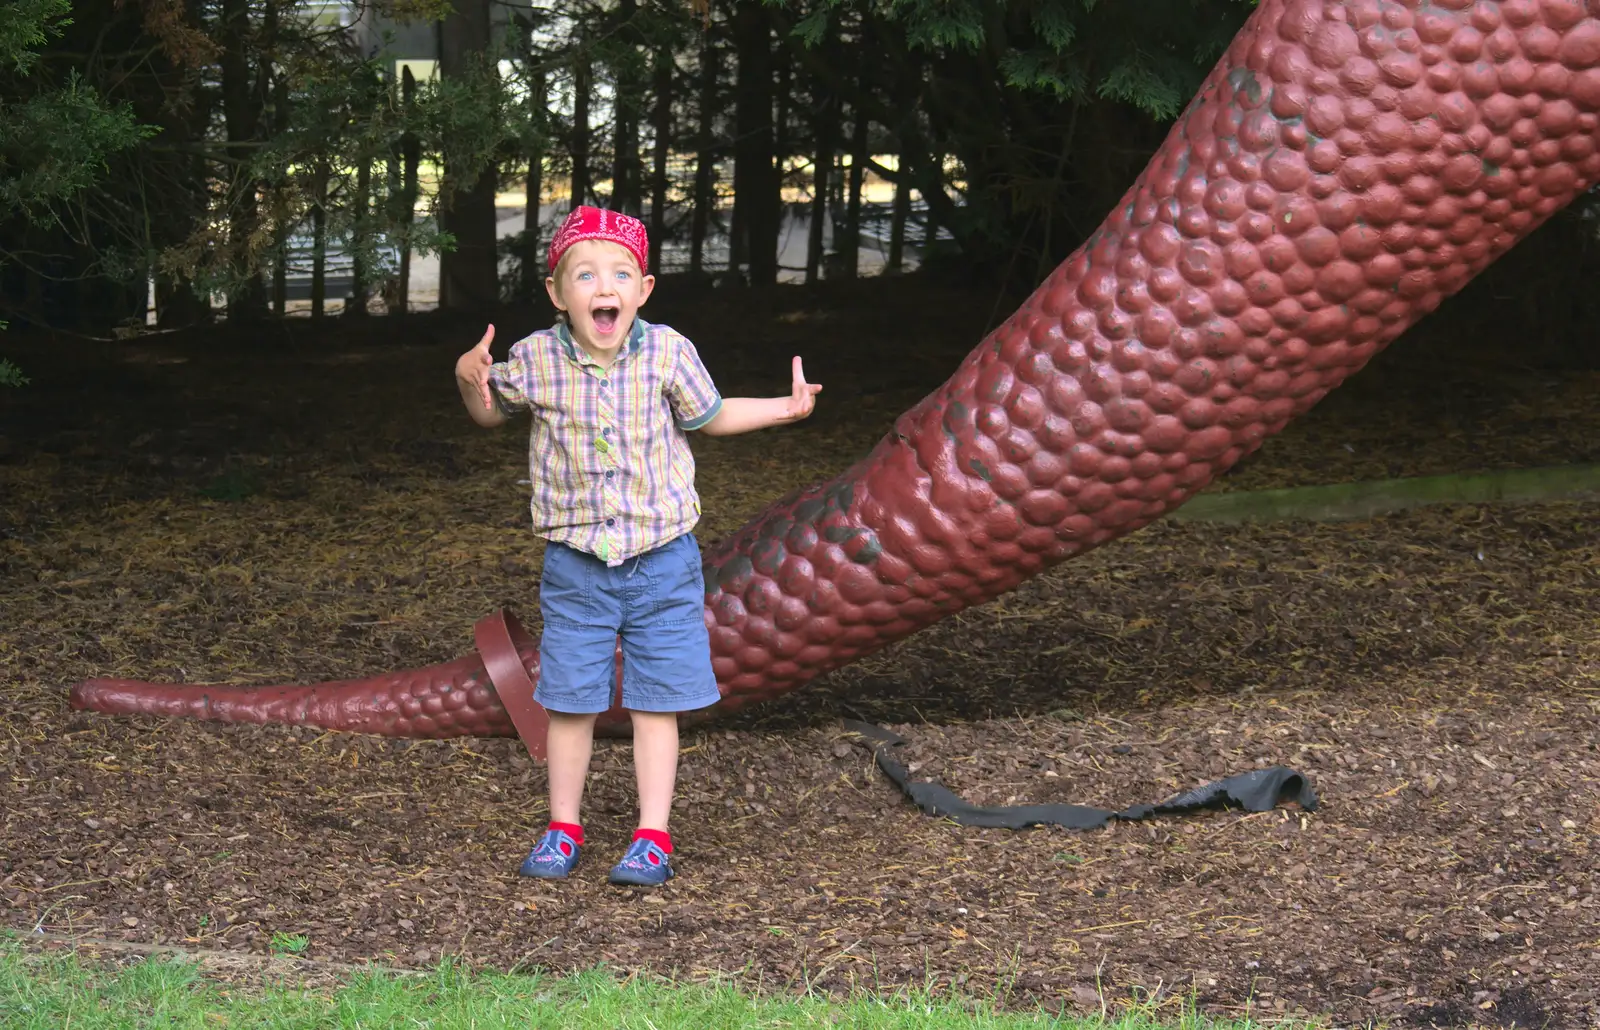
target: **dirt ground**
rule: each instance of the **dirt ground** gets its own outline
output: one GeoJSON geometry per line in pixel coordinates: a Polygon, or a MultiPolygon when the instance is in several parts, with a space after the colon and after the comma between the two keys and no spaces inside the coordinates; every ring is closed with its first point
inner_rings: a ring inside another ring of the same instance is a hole
{"type": "MultiPolygon", "coordinates": [[[[831,990],[915,984],[1077,1009],[1153,997],[1214,1012],[1424,1025],[1600,1026],[1600,503],[1447,506],[1340,524],[1160,524],[1091,553],[785,698],[684,734],[676,880],[657,893],[619,893],[604,878],[633,825],[628,744],[600,742],[585,820],[591,842],[575,880],[559,885],[521,881],[514,869],[543,825],[542,774],[514,740],[401,741],[298,729],[115,718],[67,711],[66,688],[93,675],[205,682],[311,682],[429,664],[469,652],[474,620],[508,606],[536,628],[539,546],[526,534],[523,434],[476,430],[459,410],[449,368],[482,327],[420,315],[409,322],[214,330],[112,343],[13,337],[6,351],[35,381],[0,401],[0,928],[265,955],[278,935],[307,934],[309,959],[425,966],[446,955],[503,968],[593,966],[831,990]],[[924,816],[896,793],[840,718],[868,718],[905,734],[911,767],[980,803],[1066,801],[1120,808],[1270,763],[1304,772],[1320,796],[1317,812],[1205,813],[1089,832],[974,830],[924,816]]],[[[734,529],[796,484],[835,473],[855,460],[981,338],[994,298],[879,280],[818,291],[656,297],[649,312],[693,337],[727,393],[782,393],[792,352],[825,388],[811,422],[751,437],[697,441],[707,542],[734,529]]],[[[1539,369],[1426,324],[1213,488],[1225,490],[1600,460],[1600,371],[1539,369]]],[[[503,312],[496,351],[540,322],[533,312],[503,312]]]]}

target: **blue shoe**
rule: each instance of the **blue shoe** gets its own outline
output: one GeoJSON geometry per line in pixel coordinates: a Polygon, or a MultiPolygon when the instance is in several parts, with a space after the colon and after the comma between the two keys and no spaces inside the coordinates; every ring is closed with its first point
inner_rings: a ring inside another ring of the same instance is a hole
{"type": "Polygon", "coordinates": [[[609,879],[613,885],[656,886],[663,884],[674,875],[668,856],[655,842],[644,839],[636,839],[631,844],[621,860],[610,870],[609,879]]]}
{"type": "Polygon", "coordinates": [[[565,879],[578,862],[581,848],[569,834],[561,830],[547,830],[521,865],[518,871],[521,876],[549,879],[565,879]]]}

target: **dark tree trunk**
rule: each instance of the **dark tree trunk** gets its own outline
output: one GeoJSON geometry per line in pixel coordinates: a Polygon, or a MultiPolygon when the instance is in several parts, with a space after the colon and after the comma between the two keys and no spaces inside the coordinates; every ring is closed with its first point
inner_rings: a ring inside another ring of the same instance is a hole
{"type": "MultiPolygon", "coordinates": [[[[925,206],[925,218],[921,257],[925,260],[937,240],[939,229],[936,201],[945,198],[943,191],[943,154],[933,153],[926,156],[927,166],[932,169],[932,174],[925,176],[925,180],[932,180],[930,186],[937,191],[937,196],[931,196],[931,190],[924,190],[923,195],[925,206]]],[[[905,160],[903,156],[901,163],[904,168],[905,160]]]]}
{"type": "Polygon", "coordinates": [[[748,25],[752,15],[740,13],[734,0],[735,12],[732,18],[732,30],[735,68],[734,83],[733,153],[734,165],[732,176],[733,207],[729,217],[728,271],[736,276],[744,270],[750,252],[745,229],[750,209],[755,202],[753,187],[750,181],[751,121],[755,104],[750,95],[756,67],[761,66],[761,74],[765,73],[765,62],[759,56],[747,53],[748,25]]]}
{"type": "Polygon", "coordinates": [[[813,159],[812,185],[805,280],[808,284],[816,281],[823,263],[825,251],[824,245],[831,172],[834,159],[839,118],[839,111],[832,95],[819,85],[814,94],[815,103],[813,123],[813,131],[816,144],[813,159]]]}
{"type": "MultiPolygon", "coordinates": [[[[278,226],[275,240],[272,273],[272,311],[280,319],[287,315],[287,281],[289,244],[294,228],[293,222],[285,220],[278,226]]],[[[274,76],[273,89],[273,121],[275,133],[280,134],[287,130],[289,119],[287,74],[280,73],[274,76]]]]}
{"type": "Polygon", "coordinates": [[[290,228],[286,225],[279,235],[279,240],[275,243],[272,267],[272,289],[271,304],[274,315],[281,319],[287,312],[288,237],[290,228]]]}
{"type": "Polygon", "coordinates": [[[183,280],[176,280],[166,275],[158,273],[154,285],[157,326],[161,328],[178,328],[207,321],[209,316],[208,307],[196,294],[191,284],[183,280]]]}
{"type": "Polygon", "coordinates": [[[868,139],[869,119],[859,105],[853,112],[853,123],[851,145],[851,162],[848,187],[844,237],[837,247],[842,273],[845,278],[858,277],[861,231],[861,197],[865,167],[868,160],[868,139]]]}
{"type": "MultiPolygon", "coordinates": [[[[233,289],[228,302],[228,321],[242,323],[260,321],[266,313],[266,299],[261,276],[251,270],[253,263],[249,248],[259,219],[257,182],[248,172],[246,163],[252,154],[251,144],[258,142],[261,115],[264,104],[264,77],[268,71],[264,64],[253,77],[248,55],[251,33],[248,0],[222,0],[218,36],[221,47],[221,94],[229,160],[226,202],[229,220],[229,245],[236,275],[249,275],[233,289]]],[[[267,8],[275,16],[275,4],[267,8]]]]}
{"type": "MultiPolygon", "coordinates": [[[[402,317],[409,311],[409,279],[411,264],[411,249],[410,238],[418,187],[418,170],[420,162],[420,141],[415,132],[408,131],[395,143],[390,155],[389,169],[394,220],[401,227],[398,234],[400,246],[398,267],[387,305],[388,314],[402,317]]],[[[416,81],[409,67],[403,67],[401,82],[402,103],[408,124],[415,111],[416,81]]]]}
{"type": "Polygon", "coordinates": [[[888,256],[885,270],[892,275],[903,271],[904,261],[904,245],[910,202],[910,186],[903,177],[894,184],[894,191],[888,256]]]}
{"type": "MultiPolygon", "coordinates": [[[[542,207],[544,146],[536,145],[527,153],[528,169],[525,181],[525,223],[522,247],[519,289],[520,300],[524,303],[532,303],[538,295],[539,285],[543,277],[543,256],[541,252],[541,211],[542,207]]],[[[546,79],[542,70],[530,75],[529,87],[534,110],[541,113],[546,110],[548,97],[546,79]]]]}
{"type": "MultiPolygon", "coordinates": [[[[791,103],[791,62],[787,43],[780,41],[776,49],[776,80],[774,112],[774,165],[772,183],[777,195],[774,201],[779,228],[775,241],[781,239],[784,214],[783,190],[785,185],[786,171],[792,148],[789,130],[791,103]]],[[[781,267],[781,261],[775,256],[775,260],[781,267]]]]}
{"type": "Polygon", "coordinates": [[[698,276],[703,271],[704,247],[714,203],[713,176],[716,158],[715,137],[715,121],[718,75],[718,65],[715,41],[709,25],[702,28],[699,62],[699,119],[696,141],[697,158],[693,189],[693,205],[691,225],[690,273],[698,276]]]}
{"type": "MultiPolygon", "coordinates": [[[[197,147],[177,161],[177,184],[175,209],[165,213],[164,224],[155,227],[157,244],[165,245],[182,241],[206,217],[205,200],[207,174],[205,160],[197,147]]],[[[155,279],[156,322],[160,329],[173,329],[212,321],[213,314],[208,298],[202,298],[188,279],[157,272],[155,279]]],[[[185,113],[163,105],[156,119],[162,126],[160,138],[179,148],[190,147],[196,141],[204,138],[214,110],[211,91],[196,91],[193,107],[185,113]]],[[[185,7],[185,25],[199,27],[202,19],[201,0],[187,0],[185,7]]]]}
{"type": "MultiPolygon", "coordinates": [[[[905,241],[913,185],[907,172],[909,162],[906,155],[906,145],[902,142],[896,146],[896,171],[886,272],[896,275],[904,270],[905,241]]],[[[915,111],[920,90],[923,65],[920,54],[914,54],[908,62],[908,68],[896,77],[897,86],[895,90],[896,106],[908,116],[915,111]]]]}
{"type": "Polygon", "coordinates": [[[621,45],[616,66],[616,126],[613,150],[613,208],[636,217],[642,214],[641,163],[639,149],[639,114],[642,107],[642,83],[639,73],[639,32],[634,22],[637,12],[637,0],[619,0],[617,37],[621,45]]]}
{"type": "Polygon", "coordinates": [[[569,145],[571,164],[571,208],[590,203],[592,189],[590,180],[589,157],[590,132],[589,119],[589,106],[592,87],[592,68],[585,41],[580,39],[573,61],[574,91],[574,112],[569,145]]]}
{"type": "Polygon", "coordinates": [[[771,20],[764,5],[754,3],[740,3],[735,6],[734,21],[738,58],[737,77],[734,189],[735,197],[732,266],[747,266],[750,286],[770,285],[776,281],[776,250],[779,233],[779,201],[773,157],[771,20]]]}
{"type": "Polygon", "coordinates": [[[311,211],[312,229],[312,253],[311,312],[312,318],[320,320],[324,315],[326,293],[325,272],[326,242],[326,209],[328,169],[319,161],[315,170],[314,195],[311,211]]]}
{"type": "Polygon", "coordinates": [[[650,272],[655,275],[660,273],[667,229],[668,162],[672,127],[672,99],[675,65],[673,51],[662,46],[655,51],[653,75],[654,108],[652,113],[653,151],[650,233],[650,272]]]}
{"type": "Polygon", "coordinates": [[[343,313],[346,317],[365,318],[368,314],[368,299],[369,295],[368,272],[364,255],[369,233],[369,210],[371,187],[371,163],[363,157],[358,168],[357,183],[351,239],[353,259],[351,293],[343,313]]]}
{"type": "Polygon", "coordinates": [[[830,179],[830,214],[835,231],[835,252],[840,245],[847,227],[846,222],[846,203],[848,195],[848,171],[844,153],[836,153],[830,179]]]}
{"type": "MultiPolygon", "coordinates": [[[[440,309],[468,311],[485,309],[498,302],[497,221],[495,203],[497,173],[492,163],[479,170],[445,169],[456,181],[456,188],[443,206],[441,226],[455,236],[455,249],[440,256],[440,309]]],[[[472,63],[482,61],[490,45],[490,0],[458,0],[455,11],[440,24],[440,73],[446,78],[464,74],[472,63]]]]}

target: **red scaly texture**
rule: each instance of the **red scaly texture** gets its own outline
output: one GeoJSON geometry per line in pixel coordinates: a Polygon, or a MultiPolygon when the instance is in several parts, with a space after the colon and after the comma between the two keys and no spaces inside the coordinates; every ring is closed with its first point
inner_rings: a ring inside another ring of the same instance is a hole
{"type": "MultiPolygon", "coordinates": [[[[1306,409],[1600,177],[1600,0],[1263,0],[1138,180],[1100,228],[932,394],[905,414],[867,457],[837,478],[779,502],[706,554],[707,618],[723,698],[712,714],[777,696],[964,608],[989,601],[1050,566],[1144,526],[1178,506],[1306,409]]],[[[153,684],[79,685],[73,703],[98,710],[315,723],[333,728],[427,736],[514,731],[472,658],[418,672],[218,699],[216,689],[153,684]]],[[[601,728],[625,732],[627,714],[613,708],[601,728]]]]}
{"type": "MultiPolygon", "coordinates": [[[[74,686],[70,698],[72,707],[108,713],[141,714],[215,721],[309,725],[338,730],[410,738],[445,738],[461,736],[516,736],[515,728],[485,671],[483,661],[475,654],[433,666],[357,680],[337,681],[313,685],[193,685],[155,684],[123,679],[94,679],[74,686]]],[[[521,652],[525,661],[537,662],[537,653],[521,652]]]]}

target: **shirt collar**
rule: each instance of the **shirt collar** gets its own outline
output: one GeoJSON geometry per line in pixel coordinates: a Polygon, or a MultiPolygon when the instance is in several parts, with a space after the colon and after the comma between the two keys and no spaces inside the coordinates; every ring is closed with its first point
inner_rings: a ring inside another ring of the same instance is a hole
{"type": "MultiPolygon", "coordinates": [[[[555,334],[562,344],[568,358],[579,365],[595,364],[593,359],[577,345],[571,334],[569,326],[564,322],[558,322],[554,328],[555,334]]],[[[618,361],[626,355],[637,352],[642,345],[647,327],[647,323],[636,315],[629,332],[628,339],[625,345],[618,354],[618,361]]]]}

